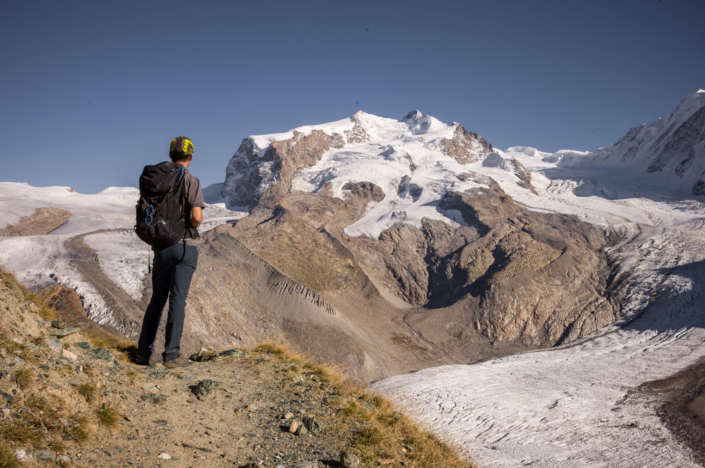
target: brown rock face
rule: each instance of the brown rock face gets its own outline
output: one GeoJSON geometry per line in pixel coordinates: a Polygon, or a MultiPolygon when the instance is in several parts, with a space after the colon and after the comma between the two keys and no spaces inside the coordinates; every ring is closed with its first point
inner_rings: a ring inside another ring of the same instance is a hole
{"type": "Polygon", "coordinates": [[[443,153],[457,160],[459,163],[465,165],[479,161],[479,154],[488,153],[493,151],[492,146],[481,136],[473,132],[466,131],[461,125],[457,125],[452,139],[444,138],[442,143],[443,147],[442,149],[443,153]]]}
{"type": "Polygon", "coordinates": [[[245,139],[229,164],[226,173],[226,182],[223,188],[223,194],[230,196],[230,205],[251,207],[261,200],[271,206],[290,190],[292,178],[297,171],[315,164],[325,152],[332,148],[341,148],[344,144],[342,136],[338,134],[328,135],[320,130],[313,130],[309,136],[296,131],[291,139],[272,142],[260,158],[256,147],[251,139],[245,139]],[[268,187],[264,192],[260,192],[262,185],[268,187]]]}
{"type": "Polygon", "coordinates": [[[348,144],[352,144],[365,143],[370,141],[370,137],[360,123],[358,117],[357,113],[353,118],[355,119],[355,123],[354,128],[345,132],[346,139],[348,144]]]}
{"type": "Polygon", "coordinates": [[[0,237],[26,236],[43,235],[47,234],[63,225],[71,215],[69,211],[51,207],[45,207],[41,208],[37,208],[32,215],[21,219],[17,225],[12,225],[4,229],[0,230],[0,237]]]}
{"type": "Polygon", "coordinates": [[[424,220],[420,228],[405,224],[399,224],[382,233],[378,241],[362,238],[347,239],[348,245],[368,273],[378,278],[389,291],[410,304],[433,308],[448,307],[469,296],[479,300],[475,328],[491,340],[507,341],[520,340],[524,345],[542,346],[571,341],[615,321],[619,308],[607,295],[607,279],[610,269],[602,248],[609,242],[599,229],[570,217],[535,213],[521,209],[497,186],[492,189],[476,189],[468,193],[448,193],[441,202],[440,208],[459,210],[468,226],[453,227],[438,221],[424,220]]]}
{"type": "Polygon", "coordinates": [[[519,179],[518,185],[522,187],[531,191],[536,194],[537,192],[532,184],[531,173],[515,158],[513,158],[507,162],[514,168],[514,173],[519,179]]]}
{"type": "Polygon", "coordinates": [[[283,196],[288,192],[291,186],[291,180],[298,170],[312,166],[318,161],[325,152],[332,148],[341,148],[344,144],[342,137],[336,133],[331,136],[320,130],[313,130],[310,135],[306,136],[296,131],[291,139],[273,142],[263,157],[264,161],[273,161],[279,168],[279,181],[266,191],[263,198],[270,199],[283,196]]]}

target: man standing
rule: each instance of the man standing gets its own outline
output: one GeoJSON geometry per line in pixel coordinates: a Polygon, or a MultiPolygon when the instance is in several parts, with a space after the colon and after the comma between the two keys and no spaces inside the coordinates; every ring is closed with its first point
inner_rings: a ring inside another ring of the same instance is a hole
{"type": "Polygon", "coordinates": [[[173,163],[183,166],[183,209],[186,232],[182,241],[163,249],[154,249],[154,258],[152,274],[153,294],[146,310],[138,343],[138,363],[146,365],[158,362],[154,352],[154,345],[163,310],[168,299],[169,305],[165,334],[165,349],[163,355],[164,364],[166,368],[184,367],[189,365],[188,359],[180,354],[180,342],[184,324],[186,300],[193,275],[197,267],[198,256],[197,245],[199,237],[198,229],[203,219],[202,209],[205,205],[199,180],[186,170],[193,159],[193,142],[189,139],[183,136],[172,139],[169,155],[173,163]]]}

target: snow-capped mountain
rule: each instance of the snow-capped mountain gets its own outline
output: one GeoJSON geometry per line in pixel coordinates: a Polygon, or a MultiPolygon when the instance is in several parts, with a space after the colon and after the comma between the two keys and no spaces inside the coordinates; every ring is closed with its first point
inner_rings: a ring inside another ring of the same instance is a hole
{"type": "Polygon", "coordinates": [[[586,155],[566,155],[555,158],[560,166],[605,167],[621,169],[624,176],[651,174],[652,184],[661,188],[690,192],[697,195],[705,195],[705,90],[700,89],[687,96],[673,112],[652,122],[633,127],[613,145],[586,155]]]}
{"type": "Polygon", "coordinates": [[[350,183],[371,182],[382,189],[384,197],[366,216],[347,228],[346,233],[351,236],[366,234],[375,238],[383,231],[399,221],[419,226],[423,218],[444,220],[452,224],[458,221],[457,213],[448,212],[438,207],[440,200],[449,191],[463,192],[473,188],[488,186],[490,180],[471,169],[481,163],[487,155],[493,154],[493,159],[486,165],[499,168],[514,175],[518,184],[531,189],[530,175],[517,160],[510,158],[505,162],[503,157],[493,151],[492,145],[476,133],[467,131],[458,123],[444,123],[415,109],[401,120],[378,117],[361,111],[349,118],[326,124],[297,128],[285,133],[247,137],[229,162],[220,195],[230,206],[253,206],[259,202],[297,190],[313,193],[322,191],[342,199],[350,183]]]}

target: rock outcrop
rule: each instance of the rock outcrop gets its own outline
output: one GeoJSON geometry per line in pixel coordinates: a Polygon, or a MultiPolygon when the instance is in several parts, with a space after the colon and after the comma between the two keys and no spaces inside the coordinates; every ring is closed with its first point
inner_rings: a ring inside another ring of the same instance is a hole
{"type": "Polygon", "coordinates": [[[458,124],[453,135],[452,139],[443,139],[442,143],[443,147],[442,149],[443,153],[453,158],[463,165],[479,161],[481,154],[489,153],[493,151],[492,145],[479,135],[473,132],[469,132],[458,124]]]}

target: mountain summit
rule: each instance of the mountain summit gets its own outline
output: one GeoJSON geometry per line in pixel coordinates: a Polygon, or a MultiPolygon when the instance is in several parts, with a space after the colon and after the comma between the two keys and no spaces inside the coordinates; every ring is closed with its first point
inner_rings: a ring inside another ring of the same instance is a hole
{"type": "MultiPolygon", "coordinates": [[[[493,150],[492,145],[476,133],[467,131],[458,123],[444,123],[415,109],[400,121],[371,115],[361,111],[349,118],[326,124],[300,127],[285,133],[246,137],[228,165],[221,195],[232,206],[252,207],[260,201],[282,196],[292,190],[315,192],[325,189],[340,197],[347,184],[368,181],[380,187],[388,204],[394,202],[398,212],[396,219],[404,212],[417,214],[416,220],[435,213],[435,208],[421,209],[422,205],[430,203],[435,206],[447,189],[464,189],[479,185],[468,178],[462,181],[452,175],[464,173],[463,166],[478,161],[493,150]]],[[[367,234],[376,235],[389,225],[387,221],[367,234]]],[[[394,210],[387,209],[385,215],[390,222],[394,210]]]]}

